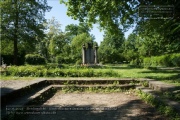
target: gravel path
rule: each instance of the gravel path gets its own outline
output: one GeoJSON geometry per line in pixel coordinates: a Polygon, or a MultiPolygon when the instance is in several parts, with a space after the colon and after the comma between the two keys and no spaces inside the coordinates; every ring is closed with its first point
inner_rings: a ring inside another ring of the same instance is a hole
{"type": "Polygon", "coordinates": [[[65,108],[62,110],[54,110],[54,113],[50,115],[46,114],[47,115],[31,115],[29,116],[29,120],[168,120],[167,118],[161,115],[152,107],[146,104],[136,96],[131,94],[119,93],[67,93],[67,94],[60,92],[58,92],[51,98],[42,105],[51,108],[55,107],[60,108],[65,108]]]}

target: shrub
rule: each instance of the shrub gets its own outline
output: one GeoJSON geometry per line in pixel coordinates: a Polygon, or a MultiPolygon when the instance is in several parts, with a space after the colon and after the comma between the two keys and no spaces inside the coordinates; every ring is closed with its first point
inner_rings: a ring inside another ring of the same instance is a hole
{"type": "Polygon", "coordinates": [[[167,67],[180,67],[180,53],[177,53],[173,54],[169,54],[160,56],[156,56],[148,57],[144,58],[143,62],[143,66],[147,68],[150,67],[164,66],[167,67]]]}
{"type": "Polygon", "coordinates": [[[143,66],[146,68],[150,67],[151,65],[151,58],[149,57],[145,57],[147,58],[144,58],[143,62],[143,66]]]}
{"type": "Polygon", "coordinates": [[[45,76],[46,70],[44,66],[32,66],[26,65],[28,66],[18,66],[20,67],[15,66],[11,66],[6,73],[6,75],[9,75],[21,77],[41,77],[45,76]]]}
{"type": "Polygon", "coordinates": [[[100,70],[95,70],[91,68],[62,68],[64,69],[56,68],[48,68],[44,66],[31,66],[27,65],[25,66],[13,66],[9,68],[5,74],[7,76],[12,75],[10,76],[27,77],[119,77],[119,76],[118,72],[111,70],[104,70],[98,69],[100,70]]]}
{"type": "Polygon", "coordinates": [[[27,64],[34,65],[41,65],[46,64],[46,62],[45,58],[37,54],[27,54],[25,57],[25,61],[27,64]]]}
{"type": "Polygon", "coordinates": [[[53,69],[58,68],[58,64],[56,63],[47,63],[46,66],[47,69],[53,69]]]}
{"type": "Polygon", "coordinates": [[[63,68],[67,68],[66,67],[68,68],[68,66],[64,64],[52,63],[48,63],[48,65],[47,63],[45,67],[48,69],[63,68]]]}
{"type": "Polygon", "coordinates": [[[142,64],[142,59],[140,58],[136,58],[138,59],[135,59],[130,62],[130,66],[133,67],[140,67],[142,64]]]}

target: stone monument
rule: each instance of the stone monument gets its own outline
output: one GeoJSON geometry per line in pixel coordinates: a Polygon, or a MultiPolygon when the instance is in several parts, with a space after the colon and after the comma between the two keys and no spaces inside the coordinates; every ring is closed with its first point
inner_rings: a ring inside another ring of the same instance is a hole
{"type": "Polygon", "coordinates": [[[83,44],[82,49],[82,63],[83,65],[87,65],[91,64],[92,65],[93,64],[94,65],[98,63],[97,56],[97,51],[98,47],[97,44],[93,50],[93,45],[89,43],[88,43],[86,48],[85,44],[83,44]]]}

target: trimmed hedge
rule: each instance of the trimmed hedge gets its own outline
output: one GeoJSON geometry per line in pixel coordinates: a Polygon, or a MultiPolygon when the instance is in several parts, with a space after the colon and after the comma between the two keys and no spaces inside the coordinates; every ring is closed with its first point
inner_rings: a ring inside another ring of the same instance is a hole
{"type": "Polygon", "coordinates": [[[25,57],[25,62],[30,65],[41,65],[46,64],[46,62],[45,58],[37,54],[27,54],[25,57]]]}
{"type": "Polygon", "coordinates": [[[13,66],[9,68],[8,69],[5,74],[6,76],[10,76],[27,77],[119,77],[120,75],[116,72],[112,70],[95,70],[91,68],[72,68],[66,69],[68,68],[63,69],[57,68],[53,69],[49,69],[44,66],[32,66],[26,65],[28,66],[13,66]]]}
{"type": "Polygon", "coordinates": [[[180,53],[175,53],[177,54],[170,54],[159,56],[147,57],[143,59],[143,66],[146,67],[155,67],[159,66],[170,67],[180,67],[180,53]]]}

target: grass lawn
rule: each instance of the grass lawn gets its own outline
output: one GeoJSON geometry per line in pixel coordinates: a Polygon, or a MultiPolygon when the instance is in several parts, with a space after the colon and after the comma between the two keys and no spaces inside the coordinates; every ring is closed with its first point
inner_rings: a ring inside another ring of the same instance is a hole
{"type": "MultiPolygon", "coordinates": [[[[106,65],[106,66],[94,68],[80,68],[69,66],[71,67],[62,68],[58,69],[62,71],[66,71],[66,73],[68,73],[75,72],[71,74],[77,74],[76,70],[77,71],[79,72],[78,74],[85,71],[86,72],[93,72],[94,74],[99,73],[101,74],[97,77],[103,77],[107,78],[111,77],[126,78],[148,78],[163,81],[168,83],[173,84],[180,86],[180,69],[178,68],[171,68],[159,69],[159,68],[154,70],[143,68],[136,68],[130,67],[126,65],[106,65]],[[116,74],[108,74],[111,73],[111,72],[116,74]],[[109,75],[106,75],[107,74],[109,75]]],[[[41,77],[24,76],[18,77],[20,76],[7,75],[9,76],[1,74],[1,80],[29,80],[39,78],[41,77]]],[[[22,72],[27,70],[27,69],[31,67],[33,69],[30,71],[35,71],[35,67],[38,69],[40,69],[36,66],[29,66],[27,67],[25,66],[24,68],[19,71],[22,72]]],[[[55,72],[52,70],[56,69],[57,71],[57,68],[51,68],[50,71],[55,72]]],[[[73,76],[64,76],[62,77],[71,77],[73,76]]],[[[49,76],[40,76],[43,77],[51,77],[49,76]]],[[[61,77],[63,76],[55,76],[53,77],[61,77]]],[[[40,68],[44,70],[44,67],[43,69],[41,65],[40,68]]],[[[21,67],[15,67],[16,69],[21,67]]],[[[90,77],[95,77],[93,76],[87,76],[90,77]]],[[[86,77],[85,75],[82,77],[86,77]]],[[[39,73],[39,70],[38,71],[39,73]]]]}

